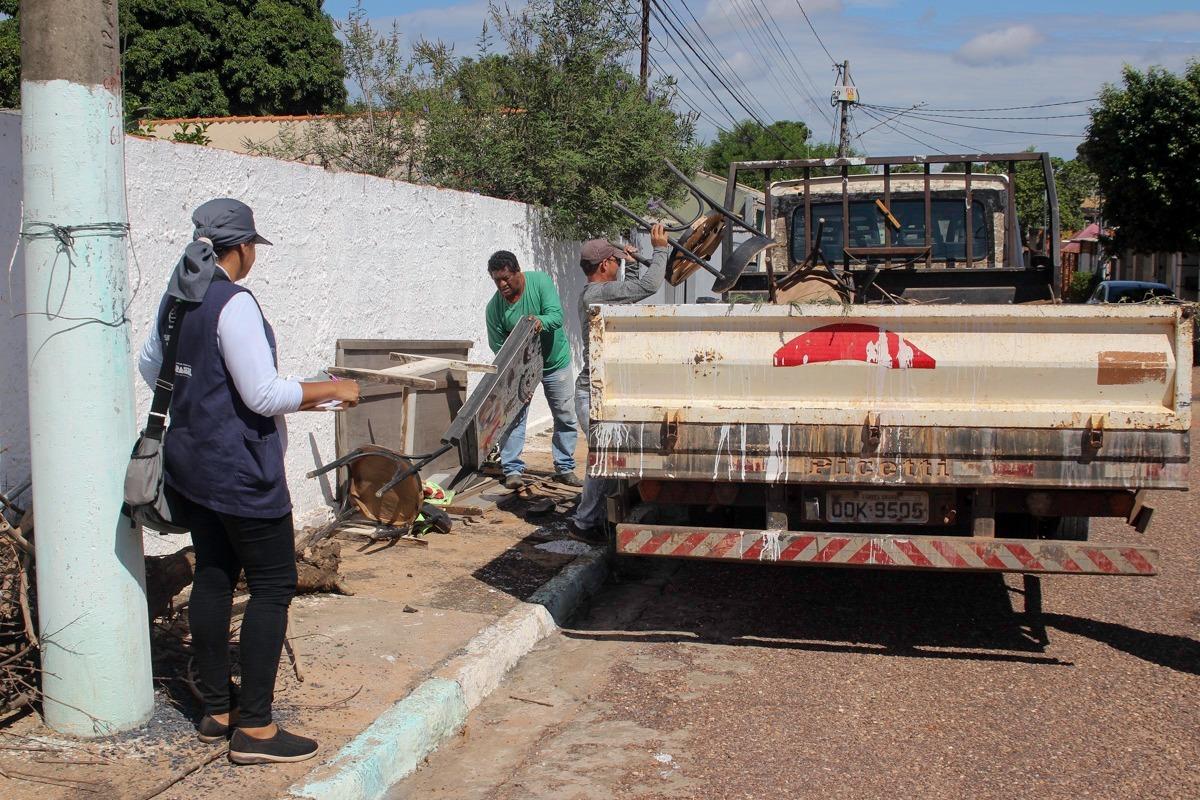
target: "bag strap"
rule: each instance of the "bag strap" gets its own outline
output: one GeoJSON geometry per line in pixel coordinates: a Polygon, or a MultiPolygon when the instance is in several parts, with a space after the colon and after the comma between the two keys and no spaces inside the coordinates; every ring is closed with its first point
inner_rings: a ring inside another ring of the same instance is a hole
{"type": "Polygon", "coordinates": [[[186,307],[182,301],[173,297],[166,309],[166,324],[162,335],[163,357],[159,372],[155,382],[153,398],[144,435],[157,441],[161,441],[166,427],[167,414],[173,391],[173,383],[178,345],[178,333],[186,307]]]}

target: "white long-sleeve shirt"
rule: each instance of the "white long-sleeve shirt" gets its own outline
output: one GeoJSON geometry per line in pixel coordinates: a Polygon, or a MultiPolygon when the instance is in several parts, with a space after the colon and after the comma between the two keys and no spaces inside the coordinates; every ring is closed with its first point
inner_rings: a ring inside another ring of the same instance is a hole
{"type": "MultiPolygon", "coordinates": [[[[282,415],[298,411],[302,402],[302,388],[299,381],[285,379],[278,374],[264,328],[263,317],[257,303],[248,292],[240,292],[230,299],[221,311],[217,328],[218,348],[240,397],[250,410],[263,416],[275,417],[282,445],[286,451],[286,426],[282,415]]],[[[161,339],[156,323],[140,351],[138,362],[139,373],[152,389],[161,367],[163,356],[161,339]]]]}

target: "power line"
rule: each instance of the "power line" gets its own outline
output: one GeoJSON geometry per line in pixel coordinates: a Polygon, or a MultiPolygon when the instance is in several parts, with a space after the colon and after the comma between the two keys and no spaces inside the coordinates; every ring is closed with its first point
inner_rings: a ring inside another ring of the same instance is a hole
{"type": "Polygon", "coordinates": [[[796,0],[796,4],[801,12],[804,18],[817,41],[828,57],[831,63],[836,64],[838,60],[833,57],[829,50],[825,45],[800,1],[796,0]]]}
{"type": "MultiPolygon", "coordinates": [[[[702,104],[685,91],[682,83],[677,78],[673,86],[678,97],[680,97],[685,106],[710,123],[719,131],[729,133],[728,129],[704,110],[702,104]]],[[[652,67],[661,74],[670,75],[669,71],[664,68],[652,54],[649,58],[652,67]]]]}
{"type": "Polygon", "coordinates": [[[862,111],[872,118],[878,121],[905,137],[928,149],[943,155],[947,155],[946,152],[905,132],[886,120],[883,120],[874,114],[871,110],[864,108],[862,111]]]}
{"type": "Polygon", "coordinates": [[[862,152],[870,158],[870,154],[866,147],[866,143],[861,141],[864,134],[861,129],[856,119],[852,115],[849,120],[857,133],[856,140],[859,141],[862,152]]]}
{"type": "MultiPolygon", "coordinates": [[[[746,104],[729,85],[715,68],[698,50],[676,26],[673,21],[664,14],[659,0],[651,0],[652,5],[658,12],[660,21],[664,21],[674,30],[677,37],[684,40],[683,44],[693,53],[726,90],[730,95],[764,131],[775,139],[785,148],[790,146],[764,123],[746,104]]],[[[676,41],[677,47],[680,42],[676,41]]]]}
{"type": "Polygon", "coordinates": [[[808,98],[823,116],[825,111],[815,99],[820,93],[817,89],[811,77],[797,57],[794,63],[785,52],[782,45],[775,35],[767,21],[768,16],[774,25],[775,30],[779,31],[780,39],[787,41],[769,8],[757,0],[750,0],[750,4],[762,24],[766,37],[780,55],[782,64],[788,69],[799,86],[802,82],[794,67],[799,67],[804,74],[812,91],[808,98]]]}
{"type": "MultiPolygon", "coordinates": [[[[698,39],[692,34],[683,20],[665,0],[661,6],[657,0],[650,0],[658,11],[659,23],[665,36],[671,40],[671,32],[666,29],[668,25],[677,37],[671,41],[690,64],[689,51],[729,94],[732,99],[756,122],[765,128],[762,118],[770,120],[770,115],[759,100],[757,112],[747,104],[756,102],[756,98],[744,99],[729,83],[721,70],[717,68],[715,61],[708,57],[698,39]],[[670,16],[663,12],[664,5],[670,16]]],[[[707,87],[709,82],[696,70],[697,78],[707,87]]],[[[746,89],[747,94],[751,94],[743,82],[742,87],[746,89]]],[[[739,80],[735,74],[731,79],[735,81],[739,80]]],[[[718,52],[718,57],[724,61],[723,56],[718,52]]]]}
{"type": "MultiPolygon", "coordinates": [[[[759,26],[755,24],[739,1],[729,4],[737,15],[748,34],[755,42],[755,46],[751,50],[758,54],[764,65],[765,71],[775,77],[776,82],[781,80],[775,71],[766,66],[764,54],[771,49],[765,35],[759,26]]],[[[816,85],[810,79],[806,88],[793,71],[791,78],[797,82],[800,91],[805,97],[812,109],[816,111],[824,120],[829,121],[828,115],[818,98],[822,93],[816,89],[816,85]]],[[[785,85],[782,90],[785,94],[789,91],[785,85]]]]}
{"type": "MultiPolygon", "coordinates": [[[[753,94],[737,72],[725,58],[721,51],[692,11],[685,0],[681,0],[682,5],[701,34],[725,66],[731,79],[735,81],[749,94],[753,94]]],[[[672,8],[672,13],[685,30],[690,30],[682,18],[672,8]]],[[[758,107],[765,117],[771,117],[762,101],[757,101],[758,107]]],[[[693,41],[699,44],[693,33],[693,41]]]]}
{"type": "MultiPolygon", "coordinates": [[[[915,110],[921,106],[916,105],[899,112],[878,123],[870,128],[865,132],[860,132],[855,139],[861,139],[864,135],[882,126],[887,123],[897,119],[905,114],[915,110]]],[[[871,108],[878,109],[882,107],[864,104],[860,106],[865,109],[871,108]]]]}
{"type": "MultiPolygon", "coordinates": [[[[709,96],[714,110],[718,109],[730,119],[732,125],[736,127],[739,120],[720,99],[712,88],[689,57],[687,52],[673,39],[666,35],[667,31],[661,21],[656,19],[667,41],[671,43],[679,53],[690,72],[689,79],[693,86],[709,96]]],[[[684,73],[684,68],[676,57],[668,50],[664,50],[665,54],[680,71],[681,77],[684,73]]]]}
{"type": "MultiPolygon", "coordinates": [[[[1050,115],[1016,116],[979,116],[967,114],[926,113],[926,116],[942,118],[959,119],[964,119],[978,121],[1038,120],[1076,118],[1091,117],[1090,113],[1050,115]]],[[[870,106],[880,111],[889,112],[895,110],[894,107],[869,104],[860,104],[870,106]]]]}
{"type": "Polygon", "coordinates": [[[914,125],[910,123],[897,121],[896,125],[915,131],[924,135],[932,137],[956,146],[969,150],[976,149],[971,145],[960,142],[940,135],[914,125]]]}
{"type": "MultiPolygon", "coordinates": [[[[695,113],[697,117],[704,118],[718,130],[728,132],[721,124],[703,110],[702,105],[684,91],[682,84],[677,79],[673,86],[677,96],[681,98],[686,108],[695,113]]],[[[612,0],[604,3],[614,18],[622,22],[628,34],[633,38],[639,38],[639,33],[635,30],[626,13],[620,11],[614,6],[612,0]]],[[[657,50],[670,58],[675,65],[682,73],[682,69],[664,46],[652,43],[648,50],[657,50]]],[[[648,59],[652,67],[659,73],[669,75],[652,53],[648,52],[648,59]]]]}
{"type": "MultiPolygon", "coordinates": [[[[1098,101],[1098,97],[1085,99],[1032,105],[988,108],[929,108],[924,110],[934,112],[980,112],[1001,111],[1022,110],[1079,104],[1098,101]]],[[[882,106],[876,107],[889,110],[900,110],[900,107],[882,106]]]]}
{"type": "MultiPolygon", "coordinates": [[[[756,40],[752,43],[748,43],[742,32],[744,26],[751,39],[754,37],[737,3],[731,4],[726,3],[717,5],[730,28],[738,38],[740,44],[755,62],[763,68],[759,71],[768,78],[779,92],[781,97],[790,98],[791,93],[775,70],[770,69],[761,55],[761,47],[756,40]],[[736,24],[730,16],[727,9],[731,5],[742,21],[742,25],[736,24]]],[[[818,113],[822,113],[822,109],[809,94],[807,98],[809,103],[818,113]]],[[[793,106],[799,118],[804,116],[799,107],[793,106]]]]}
{"type": "Polygon", "coordinates": [[[951,122],[946,120],[914,113],[911,117],[944,125],[1000,133],[1036,136],[1047,136],[1063,138],[1087,138],[1082,134],[1070,134],[1026,131],[1006,129],[1001,129],[955,122],[951,122]]]}

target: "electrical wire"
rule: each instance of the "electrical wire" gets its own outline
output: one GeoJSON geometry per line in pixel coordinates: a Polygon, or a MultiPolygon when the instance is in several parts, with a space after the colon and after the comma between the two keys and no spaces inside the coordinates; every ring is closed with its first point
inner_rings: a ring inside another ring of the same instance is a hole
{"type": "Polygon", "coordinates": [[[801,62],[797,59],[793,62],[784,50],[780,40],[776,39],[775,35],[767,21],[768,17],[782,40],[787,41],[770,9],[758,0],[750,0],[751,6],[761,22],[764,30],[771,43],[780,55],[783,65],[790,70],[792,76],[799,84],[803,83],[796,71],[795,67],[799,67],[807,79],[812,92],[809,96],[810,102],[824,113],[819,103],[815,99],[820,93],[817,89],[811,77],[801,62]]]}
{"type": "MultiPolygon", "coordinates": [[[[729,119],[731,124],[735,127],[739,124],[740,120],[717,95],[709,82],[704,79],[699,70],[688,56],[687,52],[673,39],[668,36],[666,40],[674,46],[683,60],[683,64],[668,50],[665,54],[679,70],[681,76],[685,76],[684,63],[691,72],[686,76],[694,88],[699,90],[708,96],[711,108],[715,111],[719,110],[729,119]]],[[[663,26],[664,36],[667,30],[663,26]]]]}
{"type": "MultiPolygon", "coordinates": [[[[754,95],[741,77],[727,60],[724,55],[692,11],[685,0],[681,0],[681,3],[691,18],[696,27],[725,67],[731,80],[735,82],[750,95],[754,95]]],[[[673,8],[672,13],[677,21],[691,34],[694,41],[699,47],[700,43],[685,22],[673,8]]],[[[770,117],[769,113],[761,101],[757,101],[758,108],[764,117],[770,117]]]]}
{"type": "MultiPolygon", "coordinates": [[[[755,23],[739,1],[729,4],[740,20],[741,25],[755,42],[755,46],[750,50],[760,55],[760,59],[765,66],[765,54],[771,50],[770,45],[760,26],[755,23]]],[[[809,80],[807,86],[792,71],[792,80],[795,80],[800,91],[805,97],[809,105],[827,122],[831,121],[825,106],[818,99],[823,93],[817,89],[815,83],[809,80]]],[[[776,81],[780,80],[779,76],[775,75],[776,71],[764,66],[764,71],[775,76],[776,81]]],[[[789,93],[788,89],[784,86],[783,91],[789,93]]]]}
{"type": "Polygon", "coordinates": [[[850,123],[858,135],[854,138],[861,143],[859,145],[864,155],[870,158],[870,154],[866,147],[865,142],[860,142],[864,134],[858,124],[857,120],[854,116],[850,116],[850,123]]]}
{"type": "MultiPolygon", "coordinates": [[[[860,138],[864,135],[882,126],[888,122],[895,120],[904,115],[918,108],[918,104],[888,117],[885,121],[880,122],[868,129],[864,132],[860,132],[856,138],[860,138]]],[[[877,106],[862,104],[861,106],[864,110],[878,108],[877,106]]]]}
{"type": "MultiPolygon", "coordinates": [[[[770,69],[761,55],[763,51],[760,43],[756,40],[749,44],[743,33],[743,28],[752,40],[756,39],[737,3],[724,3],[717,5],[729,28],[737,37],[739,43],[755,62],[756,68],[761,67],[760,71],[775,87],[781,97],[789,98],[796,93],[787,87],[775,70],[770,69]],[[727,11],[731,5],[741,20],[741,25],[736,24],[727,11]]],[[[820,113],[824,113],[822,107],[814,101],[811,96],[807,96],[809,104],[820,113]]],[[[797,106],[793,106],[798,118],[805,116],[797,106]]]]}
{"type": "Polygon", "coordinates": [[[903,121],[896,121],[895,125],[914,131],[923,135],[932,137],[969,151],[976,150],[974,146],[948,138],[903,121]]]}
{"type": "MultiPolygon", "coordinates": [[[[683,44],[693,53],[726,90],[738,105],[769,135],[776,140],[785,148],[790,146],[779,136],[773,131],[755,114],[729,85],[711,63],[709,63],[693,44],[689,42],[686,36],[662,10],[662,6],[658,0],[651,0],[651,4],[658,12],[659,20],[665,22],[674,30],[677,37],[684,40],[683,44]]],[[[675,44],[679,45],[678,39],[675,44]]]]}
{"type": "Polygon", "coordinates": [[[832,55],[829,50],[825,45],[803,6],[799,0],[796,0],[796,4],[817,41],[832,63],[836,64],[837,60],[832,55]]]}
{"type": "MultiPolygon", "coordinates": [[[[705,120],[716,129],[724,133],[730,133],[729,129],[704,110],[703,105],[688,93],[677,79],[672,87],[683,104],[690,110],[705,120]]],[[[649,60],[654,69],[661,74],[670,74],[652,55],[649,60]]]]}
{"type": "Polygon", "coordinates": [[[1000,133],[1035,136],[1048,136],[1062,138],[1086,138],[1084,134],[1070,134],[1028,131],[994,128],[949,121],[935,117],[925,116],[921,114],[913,113],[911,118],[957,127],[1000,133]]]}
{"type": "MultiPolygon", "coordinates": [[[[978,121],[1036,120],[1076,118],[1091,117],[1090,113],[1051,115],[1017,116],[981,116],[962,114],[928,113],[923,112],[926,116],[939,118],[964,119],[978,121]]],[[[888,113],[896,109],[893,107],[871,104],[859,104],[874,108],[888,113]]]]}
{"type": "MultiPolygon", "coordinates": [[[[798,119],[802,119],[804,115],[799,108],[794,97],[795,92],[788,90],[787,86],[780,79],[778,72],[767,66],[766,61],[760,61],[763,67],[761,72],[779,91],[779,95],[792,109],[798,119]]],[[[688,4],[688,0],[680,0],[692,21],[715,52],[721,53],[721,48],[713,40],[688,4]]],[[[738,41],[745,46],[745,41],[740,30],[733,24],[724,6],[720,6],[721,13],[730,24],[730,27],[738,37],[738,41]]],[[[749,87],[722,54],[721,59],[738,80],[739,84],[749,91],[749,87]]],[[[756,48],[745,48],[750,53],[757,53],[761,51],[756,48]]],[[[767,113],[767,108],[760,103],[763,113],[767,113]]]]}
{"type": "MultiPolygon", "coordinates": [[[[1079,104],[1098,101],[1098,96],[1086,99],[1020,106],[981,108],[928,108],[923,110],[933,112],[982,112],[1001,111],[1022,110],[1079,104]]],[[[900,110],[900,107],[893,107],[880,105],[876,107],[891,110],[900,110]]]]}
{"type": "MultiPolygon", "coordinates": [[[[656,49],[671,60],[679,74],[674,85],[677,94],[685,100],[689,108],[712,124],[719,130],[728,132],[723,126],[703,110],[702,105],[684,91],[681,79],[686,78],[684,69],[666,47],[653,42],[651,50],[656,49]]],[[[707,90],[714,104],[711,109],[721,108],[735,126],[738,120],[719,100],[702,78],[698,81],[691,79],[694,89],[698,85],[707,90]]],[[[640,38],[640,34],[626,15],[616,9],[612,2],[605,2],[609,11],[624,23],[627,33],[634,39],[640,38]]],[[[663,74],[670,74],[652,54],[648,52],[648,61],[655,70],[663,74]]],[[[666,28],[660,23],[660,27],[666,35],[666,28]]],[[[695,73],[699,74],[695,67],[688,62],[695,73]]],[[[665,40],[672,42],[668,35],[665,40]]]]}
{"type": "Polygon", "coordinates": [[[865,114],[875,120],[882,122],[885,126],[928,149],[943,155],[949,155],[946,152],[907,133],[891,123],[878,117],[868,109],[863,109],[865,114]]]}

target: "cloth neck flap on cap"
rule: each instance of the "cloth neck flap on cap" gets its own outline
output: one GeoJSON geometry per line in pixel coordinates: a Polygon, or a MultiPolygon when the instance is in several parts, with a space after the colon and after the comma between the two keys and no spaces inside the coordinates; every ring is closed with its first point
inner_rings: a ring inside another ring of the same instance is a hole
{"type": "Polygon", "coordinates": [[[176,265],[168,285],[168,294],[186,302],[199,302],[203,300],[217,267],[216,256],[211,242],[206,238],[201,238],[189,243],[176,265]]]}
{"type": "Polygon", "coordinates": [[[256,240],[251,209],[239,201],[228,198],[219,198],[203,203],[193,214],[195,229],[192,242],[188,244],[176,265],[169,282],[167,293],[183,301],[199,303],[203,300],[217,268],[217,262],[214,247],[229,247],[256,240]]]}

